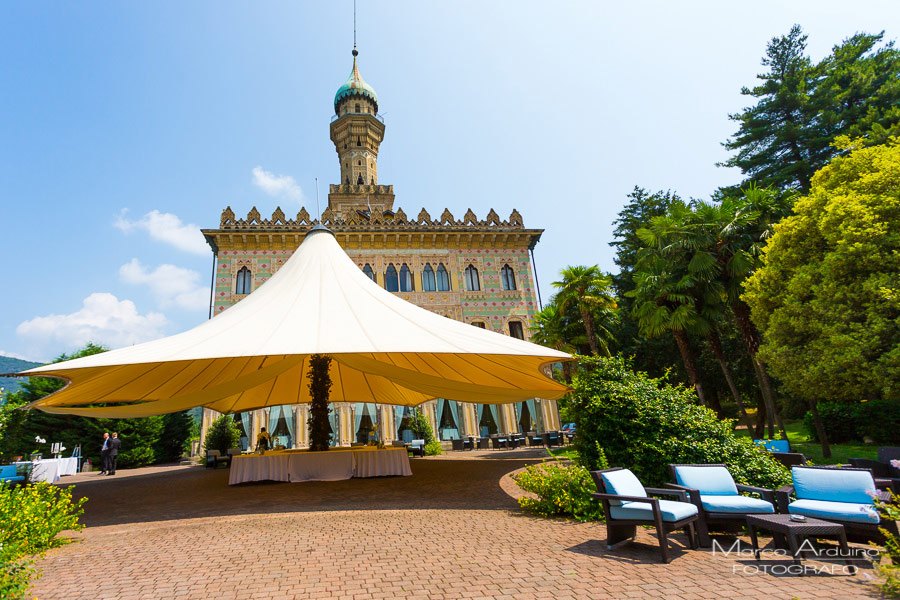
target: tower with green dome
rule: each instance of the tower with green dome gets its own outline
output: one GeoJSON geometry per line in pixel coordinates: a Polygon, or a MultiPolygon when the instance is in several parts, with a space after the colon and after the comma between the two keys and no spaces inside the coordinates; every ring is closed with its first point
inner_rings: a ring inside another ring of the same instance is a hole
{"type": "Polygon", "coordinates": [[[376,92],[361,76],[358,65],[358,52],[354,44],[352,69],[348,79],[336,92],[334,100],[335,115],[330,123],[330,136],[339,158],[340,166],[341,184],[329,186],[329,208],[336,214],[345,214],[349,210],[372,210],[391,211],[394,200],[392,186],[378,186],[377,165],[378,151],[384,136],[385,126],[382,118],[378,113],[378,100],[376,92]]]}

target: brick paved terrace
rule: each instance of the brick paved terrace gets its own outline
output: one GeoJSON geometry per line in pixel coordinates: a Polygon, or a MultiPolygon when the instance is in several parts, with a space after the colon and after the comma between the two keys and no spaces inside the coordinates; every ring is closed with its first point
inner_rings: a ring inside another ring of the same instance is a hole
{"type": "Polygon", "coordinates": [[[589,598],[876,598],[878,594],[865,575],[778,576],[755,573],[753,558],[712,556],[709,550],[687,550],[684,536],[675,533],[672,564],[660,564],[652,530],[639,530],[638,543],[607,551],[603,525],[536,518],[522,512],[511,495],[516,489],[505,475],[537,460],[535,450],[457,453],[410,460],[414,476],[326,482],[251,484],[229,487],[227,469],[155,468],[119,472],[114,478],[85,473],[62,481],[75,484],[75,495],[89,497],[83,520],[87,529],[73,536],[75,542],[49,552],[39,565],[44,571],[32,590],[39,600],[171,599],[434,598],[584,599],[589,598]]]}

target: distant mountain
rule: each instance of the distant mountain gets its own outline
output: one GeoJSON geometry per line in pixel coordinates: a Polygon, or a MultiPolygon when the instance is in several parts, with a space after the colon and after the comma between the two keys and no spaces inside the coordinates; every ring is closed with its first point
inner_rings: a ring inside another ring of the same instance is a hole
{"type": "MultiPolygon", "coordinates": [[[[39,366],[44,363],[35,362],[4,356],[0,356],[0,373],[7,373],[20,372],[35,367],[39,366]]],[[[9,377],[0,377],[0,388],[4,388],[5,393],[18,391],[20,387],[27,379],[23,378],[9,377]]]]}

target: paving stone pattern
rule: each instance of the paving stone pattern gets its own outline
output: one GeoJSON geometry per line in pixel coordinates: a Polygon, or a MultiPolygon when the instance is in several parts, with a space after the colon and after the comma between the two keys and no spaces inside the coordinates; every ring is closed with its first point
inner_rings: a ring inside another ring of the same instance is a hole
{"type": "Polygon", "coordinates": [[[87,526],[72,543],[52,551],[38,564],[44,572],[32,591],[40,600],[105,600],[178,599],[427,598],[583,599],[588,598],[876,598],[878,591],[861,576],[778,576],[740,573],[753,559],[728,559],[686,549],[684,535],[674,535],[672,564],[660,564],[652,530],[639,530],[638,543],[607,551],[603,525],[534,518],[522,512],[506,490],[515,490],[503,476],[533,461],[534,451],[476,452],[450,453],[442,457],[411,460],[414,476],[327,482],[227,485],[227,469],[178,468],[119,471],[114,478],[85,473],[62,481],[76,483],[75,495],[90,497],[83,520],[87,526]]]}

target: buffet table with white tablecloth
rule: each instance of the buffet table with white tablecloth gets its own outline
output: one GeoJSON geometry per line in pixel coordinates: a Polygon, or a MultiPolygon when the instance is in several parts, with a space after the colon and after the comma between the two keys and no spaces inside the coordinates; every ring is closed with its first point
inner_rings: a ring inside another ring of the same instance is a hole
{"type": "Polygon", "coordinates": [[[30,481],[34,483],[41,482],[53,483],[59,480],[62,476],[73,475],[77,474],[78,461],[77,457],[45,459],[32,462],[18,462],[17,465],[32,465],[30,481]]]}
{"type": "Polygon", "coordinates": [[[355,448],[351,449],[335,449],[323,452],[296,451],[270,452],[263,455],[251,454],[236,456],[231,460],[229,485],[255,481],[282,481],[289,482],[312,481],[331,481],[348,479],[354,477],[402,476],[412,475],[409,464],[408,451],[404,448],[355,448]]]}

